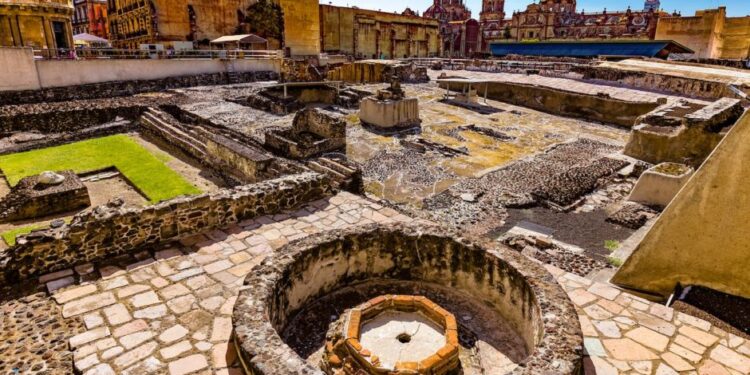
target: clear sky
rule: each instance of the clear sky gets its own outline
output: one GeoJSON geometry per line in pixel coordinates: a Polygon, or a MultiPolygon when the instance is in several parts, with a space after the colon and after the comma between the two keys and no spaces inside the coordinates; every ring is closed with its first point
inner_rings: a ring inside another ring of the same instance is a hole
{"type": "MultiPolygon", "coordinates": [[[[743,16],[750,15],[750,0],[661,0],[663,10],[671,12],[675,10],[681,11],[683,15],[693,15],[696,9],[716,8],[720,6],[726,6],[729,16],[743,16]]],[[[323,4],[332,3],[336,5],[355,5],[361,8],[389,11],[402,11],[408,6],[415,10],[422,12],[434,1],[431,0],[320,0],[323,4]]],[[[600,11],[606,8],[610,10],[625,10],[629,5],[633,9],[643,9],[644,0],[578,0],[578,10],[595,11],[600,11]]],[[[506,0],[506,13],[510,13],[514,10],[522,10],[534,0],[506,0]]],[[[477,18],[481,9],[481,0],[464,0],[472,11],[472,15],[477,18]]]]}

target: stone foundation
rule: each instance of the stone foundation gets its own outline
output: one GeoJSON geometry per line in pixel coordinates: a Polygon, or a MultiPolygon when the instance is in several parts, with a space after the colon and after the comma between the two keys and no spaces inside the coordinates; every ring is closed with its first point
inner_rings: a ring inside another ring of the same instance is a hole
{"type": "Polygon", "coordinates": [[[399,100],[380,100],[371,97],[363,99],[360,105],[359,117],[363,123],[380,128],[386,129],[411,127],[420,125],[418,102],[418,98],[406,98],[399,100]]]}
{"type": "Polygon", "coordinates": [[[267,132],[265,139],[265,145],[283,157],[294,159],[304,159],[325,153],[341,150],[346,147],[346,123],[339,115],[316,108],[309,108],[295,115],[292,129],[267,132]]]}
{"type": "MultiPolygon", "coordinates": [[[[737,97],[727,84],[714,81],[696,79],[684,77],[678,77],[646,72],[632,71],[604,67],[586,66],[575,66],[573,71],[582,75],[583,80],[601,80],[614,82],[641,89],[663,91],[675,93],[679,95],[705,99],[720,99],[725,97],[732,98],[737,97]]],[[[750,91],[747,87],[745,91],[750,91]]]]}
{"type": "MultiPolygon", "coordinates": [[[[650,112],[660,105],[655,102],[642,102],[626,101],[613,98],[607,94],[593,95],[584,94],[543,86],[508,82],[492,81],[487,84],[487,98],[554,114],[627,127],[632,127],[640,116],[650,112]]],[[[485,83],[477,83],[472,88],[484,93],[485,83]]],[[[454,84],[451,89],[458,92],[462,89],[454,84]]],[[[448,83],[441,83],[439,87],[444,88],[448,87],[448,83]]]]}
{"type": "Polygon", "coordinates": [[[25,237],[19,237],[17,245],[0,253],[0,283],[27,279],[33,276],[72,267],[80,263],[93,262],[133,251],[144,247],[178,239],[263,215],[272,214],[291,209],[310,201],[328,196],[333,192],[326,176],[314,173],[306,173],[208,194],[174,199],[144,208],[126,208],[115,202],[76,215],[70,223],[57,228],[33,232],[25,237]]]}
{"type": "Polygon", "coordinates": [[[337,105],[347,108],[358,108],[360,100],[364,97],[371,95],[369,92],[348,88],[344,88],[338,89],[328,84],[314,83],[301,85],[298,83],[288,86],[286,90],[282,87],[278,86],[262,89],[248,96],[246,100],[241,99],[233,101],[239,104],[247,105],[253,108],[280,115],[284,115],[296,112],[304,108],[309,104],[324,104],[337,105]]]}
{"type": "MultiPolygon", "coordinates": [[[[288,347],[280,335],[295,315],[309,303],[343,288],[376,281],[381,285],[392,285],[395,291],[399,282],[416,282],[426,290],[434,286],[448,288],[467,298],[474,298],[495,313],[493,320],[507,322],[521,339],[529,354],[511,374],[574,374],[580,369],[582,335],[573,305],[562,289],[540,265],[496,243],[484,242],[478,245],[461,238],[460,234],[444,228],[412,224],[370,225],[323,233],[290,243],[266,259],[248,275],[235,306],[233,319],[235,343],[246,373],[255,375],[286,374],[322,374],[321,370],[311,365],[288,347]]],[[[383,294],[374,290],[370,298],[383,294]]],[[[321,317],[327,325],[329,316],[321,317]]]]}
{"type": "Polygon", "coordinates": [[[348,63],[330,70],[327,74],[327,79],[333,81],[341,81],[353,83],[368,83],[389,82],[395,78],[402,82],[413,83],[418,83],[429,82],[426,67],[419,67],[412,63],[393,60],[364,60],[352,63],[348,63]]]}
{"type": "Polygon", "coordinates": [[[196,86],[215,85],[246,82],[278,80],[278,74],[274,72],[253,72],[235,73],[237,82],[232,82],[228,73],[221,73],[185,76],[162,78],[164,79],[108,82],[74,86],[47,88],[39,90],[15,91],[0,92],[0,106],[7,105],[53,102],[88,99],[107,98],[133,95],[140,93],[162,91],[168,89],[196,86]]]}
{"type": "Polygon", "coordinates": [[[88,207],[91,203],[89,197],[87,188],[73,171],[62,171],[57,173],[65,179],[58,185],[49,185],[39,182],[40,176],[38,175],[23,178],[11,189],[10,193],[0,200],[0,220],[13,221],[43,217],[55,214],[73,211],[88,207]]]}
{"type": "Polygon", "coordinates": [[[726,133],[742,115],[744,110],[738,99],[724,98],[702,108],[685,108],[680,104],[661,107],[655,111],[644,116],[639,119],[624,150],[624,154],[653,164],[665,162],[683,163],[693,166],[699,166],[721,141],[726,133]]]}
{"type": "Polygon", "coordinates": [[[668,163],[662,163],[645,171],[640,177],[630,194],[627,200],[650,206],[666,207],[672,200],[688,180],[693,173],[693,169],[682,164],[668,163]]]}

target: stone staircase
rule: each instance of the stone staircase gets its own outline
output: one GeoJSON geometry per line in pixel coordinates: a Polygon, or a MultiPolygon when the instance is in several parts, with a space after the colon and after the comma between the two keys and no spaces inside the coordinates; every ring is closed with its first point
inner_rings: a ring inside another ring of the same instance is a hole
{"type": "Polygon", "coordinates": [[[363,189],[362,172],[360,166],[349,160],[342,154],[326,154],[326,155],[307,161],[306,166],[316,172],[328,175],[339,189],[348,191],[354,193],[360,193],[363,189]]]}
{"type": "Polygon", "coordinates": [[[233,61],[232,62],[231,60],[226,62],[226,69],[229,83],[232,84],[240,83],[240,76],[238,72],[236,70],[233,61]]]}
{"type": "Polygon", "coordinates": [[[181,124],[175,120],[168,114],[156,108],[151,107],[140,117],[140,125],[148,132],[150,132],[167,141],[172,145],[202,161],[207,157],[205,143],[199,133],[181,124]]]}

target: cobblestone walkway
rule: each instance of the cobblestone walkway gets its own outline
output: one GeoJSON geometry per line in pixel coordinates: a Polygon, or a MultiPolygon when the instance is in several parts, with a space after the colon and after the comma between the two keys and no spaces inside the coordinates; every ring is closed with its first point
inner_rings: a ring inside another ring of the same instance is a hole
{"type": "MultiPolygon", "coordinates": [[[[87,331],[71,338],[75,367],[85,375],[101,374],[192,373],[239,374],[233,349],[228,341],[231,333],[231,314],[238,290],[245,275],[268,253],[290,241],[320,231],[376,222],[407,221],[412,219],[358,196],[342,193],[328,200],[317,201],[292,214],[262,217],[222,231],[217,231],[183,241],[182,245],[160,250],[125,268],[105,267],[100,270],[103,278],[56,291],[52,297],[60,305],[63,317],[82,317],[87,331]]],[[[597,374],[745,374],[750,373],[750,342],[712,327],[708,322],[691,317],[552,267],[548,267],[568,292],[578,307],[588,355],[588,371],[595,369],[597,374]]],[[[91,267],[79,267],[77,271],[90,272],[91,267]]],[[[61,273],[60,277],[70,277],[71,271],[61,273]]]]}

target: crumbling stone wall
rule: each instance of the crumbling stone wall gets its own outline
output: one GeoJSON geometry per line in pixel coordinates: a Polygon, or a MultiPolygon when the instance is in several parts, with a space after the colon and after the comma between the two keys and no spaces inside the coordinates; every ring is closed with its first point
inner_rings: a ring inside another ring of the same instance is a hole
{"type": "Polygon", "coordinates": [[[307,108],[296,115],[291,129],[285,130],[272,131],[266,134],[265,141],[266,146],[283,156],[293,159],[304,159],[324,153],[340,150],[346,147],[346,122],[338,115],[323,110],[319,108],[307,108]]]}
{"type": "Polygon", "coordinates": [[[367,83],[390,82],[394,78],[406,83],[420,83],[429,82],[429,78],[426,67],[420,67],[413,63],[396,61],[397,60],[364,60],[351,63],[344,64],[328,71],[327,76],[328,80],[349,82],[352,83],[367,83]]]}
{"type": "Polygon", "coordinates": [[[161,79],[107,82],[74,86],[45,88],[40,90],[10,91],[0,92],[0,105],[7,105],[37,103],[116,97],[133,95],[139,93],[163,91],[167,89],[196,86],[216,85],[233,83],[278,80],[278,74],[271,71],[266,72],[236,72],[236,81],[232,82],[228,73],[220,73],[171,77],[161,79]]]}
{"type": "Polygon", "coordinates": [[[654,164],[665,162],[684,163],[695,167],[700,166],[721,141],[726,133],[742,115],[744,111],[739,99],[723,98],[705,107],[685,115],[676,117],[669,116],[669,108],[661,108],[640,118],[623,152],[626,155],[654,164]]]}
{"type": "MultiPolygon", "coordinates": [[[[583,94],[544,86],[507,82],[492,81],[488,83],[487,92],[488,98],[553,114],[584,119],[627,127],[631,127],[635,124],[638,117],[651,111],[660,105],[655,102],[640,102],[626,101],[612,98],[607,94],[595,95],[583,94]]],[[[471,85],[479,92],[483,92],[485,83],[471,85]]],[[[458,92],[462,89],[454,84],[451,89],[458,92]]],[[[441,88],[447,88],[447,83],[441,83],[441,88]]]]}
{"type": "Polygon", "coordinates": [[[235,307],[233,321],[236,342],[246,373],[260,375],[303,374],[322,374],[321,370],[313,367],[289,348],[278,334],[304,305],[340,288],[374,280],[382,283],[417,282],[421,286],[437,285],[457,290],[490,306],[523,338],[530,355],[512,374],[573,374],[579,369],[582,337],[574,307],[562,289],[540,265],[496,243],[473,243],[461,237],[459,233],[438,226],[411,223],[381,226],[370,225],[323,233],[290,243],[265,260],[248,275],[235,307]]]}
{"type": "MultiPolygon", "coordinates": [[[[737,95],[724,83],[713,81],[671,76],[653,73],[638,71],[630,71],[605,67],[587,66],[575,66],[572,71],[582,74],[584,80],[597,80],[614,81],[625,85],[642,89],[664,91],[675,93],[686,96],[705,99],[719,99],[725,97],[733,98],[737,95]]],[[[746,92],[750,92],[750,88],[746,88],[746,92]]]]}
{"type": "Polygon", "coordinates": [[[65,178],[59,185],[47,185],[39,182],[39,175],[31,176],[21,179],[17,185],[12,188],[10,193],[0,200],[0,220],[11,221],[43,217],[58,213],[67,212],[87,207],[91,204],[87,188],[72,170],[57,172],[65,178]]]}
{"type": "Polygon", "coordinates": [[[75,215],[71,223],[59,227],[35,232],[18,239],[17,245],[0,254],[0,283],[27,279],[36,275],[71,267],[77,264],[97,261],[133,251],[144,247],[178,239],[262,215],[272,214],[291,209],[310,201],[323,198],[333,193],[327,177],[316,173],[304,173],[209,194],[177,198],[144,208],[127,208],[117,202],[75,215]]]}

